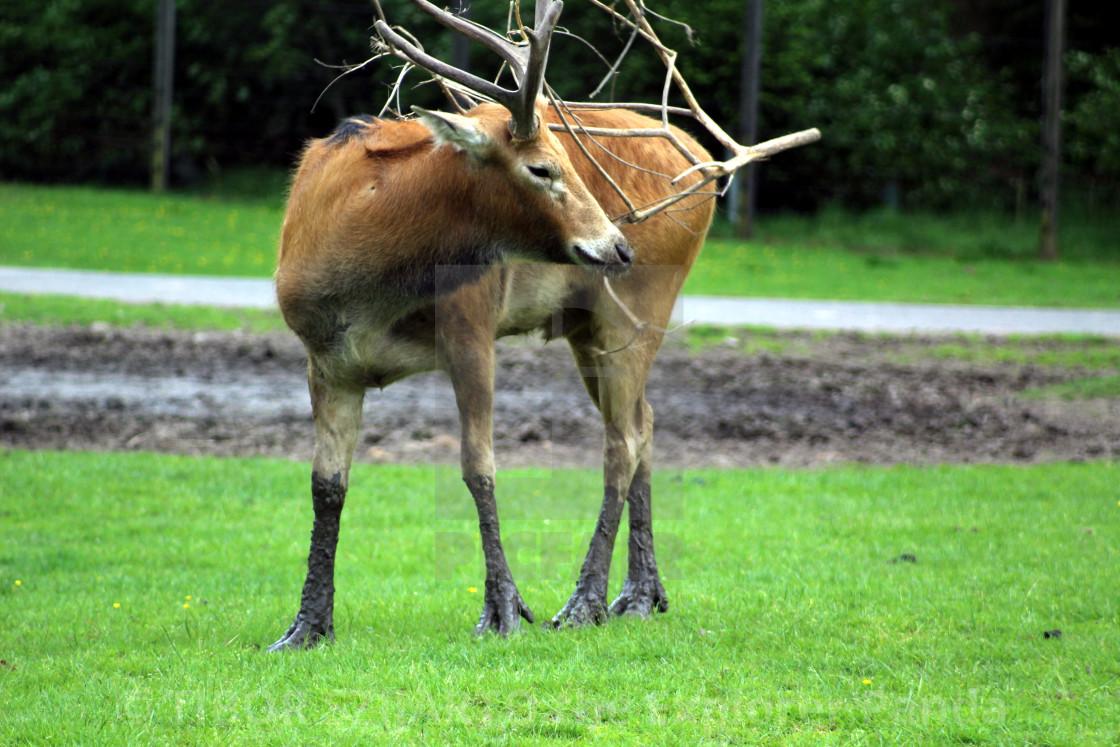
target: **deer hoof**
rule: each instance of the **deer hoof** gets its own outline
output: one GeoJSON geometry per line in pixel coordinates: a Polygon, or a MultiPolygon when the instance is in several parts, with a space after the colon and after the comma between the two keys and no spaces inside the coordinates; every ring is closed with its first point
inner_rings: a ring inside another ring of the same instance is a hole
{"type": "Polygon", "coordinates": [[[511,581],[507,584],[487,585],[486,597],[483,610],[474,631],[479,636],[492,632],[504,637],[521,629],[522,618],[531,624],[536,620],[532,612],[522,599],[515,585],[511,581]]]}
{"type": "Polygon", "coordinates": [[[654,612],[666,612],[669,606],[667,596],[661,583],[655,579],[652,583],[633,583],[627,579],[619,596],[610,606],[610,613],[617,616],[626,615],[647,618],[651,617],[654,612]]]}
{"type": "Polygon", "coordinates": [[[284,636],[268,647],[267,652],[278,652],[282,651],[314,648],[322,642],[332,642],[334,638],[333,624],[329,626],[315,625],[299,616],[295,621],[284,636]]]}
{"type": "Polygon", "coordinates": [[[555,629],[563,627],[580,627],[605,623],[609,618],[607,605],[601,596],[583,594],[577,591],[566,604],[563,609],[552,618],[546,626],[555,629]]]}

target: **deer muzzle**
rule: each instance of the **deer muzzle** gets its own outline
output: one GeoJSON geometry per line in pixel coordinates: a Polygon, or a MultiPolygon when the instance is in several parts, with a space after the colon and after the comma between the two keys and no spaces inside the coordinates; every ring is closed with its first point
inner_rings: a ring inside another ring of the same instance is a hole
{"type": "Polygon", "coordinates": [[[634,256],[633,250],[626,238],[618,229],[612,226],[613,230],[593,239],[574,239],[569,246],[569,251],[575,263],[593,271],[606,275],[616,275],[624,272],[631,267],[634,256]]]}

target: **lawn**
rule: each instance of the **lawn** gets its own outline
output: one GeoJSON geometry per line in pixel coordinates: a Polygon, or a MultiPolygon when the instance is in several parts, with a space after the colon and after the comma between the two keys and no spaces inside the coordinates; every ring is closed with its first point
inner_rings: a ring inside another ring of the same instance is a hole
{"type": "MultiPolygon", "coordinates": [[[[1120,220],[1074,215],[1062,225],[1069,242],[1066,261],[1046,263],[1032,259],[1034,224],[994,214],[936,216],[878,212],[859,215],[827,210],[818,216],[763,216],[756,240],[729,239],[718,225],[684,289],[689,294],[879,301],[1118,308],[1120,299],[1120,220]]],[[[123,271],[267,277],[273,272],[282,213],[283,181],[275,176],[212,190],[159,196],[137,191],[0,184],[0,264],[123,271]]]]}
{"type": "Polygon", "coordinates": [[[84,187],[38,187],[0,183],[0,264],[136,272],[268,277],[274,269],[276,248],[283,214],[281,205],[252,200],[224,199],[177,194],[156,195],[145,192],[84,187]]]}
{"type": "MultiPolygon", "coordinates": [[[[618,620],[600,629],[550,633],[534,626],[509,639],[473,638],[483,576],[472,505],[453,469],[362,465],[355,469],[339,550],[338,642],[315,651],[273,657],[262,650],[285,629],[297,606],[310,524],[307,464],[127,454],[0,452],[0,743],[298,744],[441,743],[886,743],[1075,744],[1120,742],[1120,613],[1113,570],[1120,566],[1116,463],[924,468],[662,472],[655,474],[659,556],[673,607],[654,621],[618,620]]],[[[828,214],[822,220],[774,218],[751,243],[720,237],[710,240],[685,292],[809,298],[1120,307],[1120,266],[1104,233],[1080,224],[1071,260],[1047,264],[1027,259],[1019,229],[870,215],[849,222],[828,214]]],[[[157,197],[139,192],[0,184],[0,264],[268,277],[281,217],[280,187],[157,197]]],[[[571,591],[598,507],[599,472],[522,470],[499,475],[505,543],[523,594],[541,621],[559,609],[571,591]]],[[[275,312],[231,311],[0,294],[0,321],[265,330],[282,326],[275,312]]],[[[1115,372],[1114,342],[992,345],[959,336],[935,352],[949,359],[1000,358],[1115,372]]],[[[689,332],[693,345],[724,338],[725,329],[689,332]]],[[[626,540],[622,530],[611,589],[618,590],[626,540]]],[[[1117,376],[1091,380],[1114,397],[1117,376]]],[[[787,343],[758,331],[759,345],[787,343]]],[[[1061,396],[1093,396],[1077,384],[1061,396]]]]}
{"type": "Polygon", "coordinates": [[[966,260],[938,254],[910,254],[852,251],[833,246],[710,238],[684,287],[684,293],[700,295],[949,304],[1098,308],[1120,308],[1120,262],[1072,261],[1049,263],[1031,259],[978,258],[966,260]]]}
{"type": "Polygon", "coordinates": [[[105,325],[125,328],[139,326],[159,329],[226,330],[242,330],[248,332],[266,332],[287,329],[278,309],[236,309],[191,305],[157,304],[130,304],[108,300],[49,295],[32,295],[0,292],[0,320],[4,323],[28,323],[46,325],[105,325]]]}
{"type": "MultiPolygon", "coordinates": [[[[468,495],[450,469],[361,465],[355,470],[339,548],[337,642],[314,651],[270,656],[261,650],[284,630],[296,608],[310,524],[307,465],[261,460],[224,460],[129,454],[0,452],[0,743],[70,742],[118,744],[620,743],[1105,744],[1120,740],[1120,615],[1114,572],[1120,562],[1118,467],[1112,463],[925,468],[663,472],[655,477],[659,553],[672,608],[654,621],[618,620],[598,629],[548,632],[534,626],[508,639],[470,635],[480,607],[481,563],[468,495]]],[[[595,471],[520,470],[499,476],[506,545],[523,594],[541,620],[558,610],[570,592],[599,501],[595,471]]]]}

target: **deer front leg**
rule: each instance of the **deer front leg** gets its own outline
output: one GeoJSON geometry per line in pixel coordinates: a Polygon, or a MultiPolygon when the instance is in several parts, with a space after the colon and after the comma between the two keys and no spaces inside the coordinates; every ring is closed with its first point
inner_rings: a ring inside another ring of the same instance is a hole
{"type": "Polygon", "coordinates": [[[492,338],[476,339],[470,344],[472,336],[462,334],[451,340],[444,338],[447,367],[455,392],[461,423],[461,456],[462,476],[474,500],[478,515],[480,535],[486,570],[484,605],[474,633],[481,635],[491,630],[503,636],[520,628],[522,618],[533,624],[535,617],[523,600],[512,577],[502,546],[495,494],[495,468],[492,443],[494,368],[494,352],[492,338]]]}
{"type": "Polygon", "coordinates": [[[303,587],[299,612],[286,633],[268,648],[270,652],[312,647],[324,640],[330,641],[334,639],[333,611],[335,558],[341,513],[346,495],[351,461],[360,426],[364,389],[332,386],[312,364],[309,368],[309,385],[316,428],[316,442],[312,475],[312,497],[314,516],[306,579],[303,587]]]}
{"type": "Polygon", "coordinates": [[[553,617],[549,625],[555,629],[565,625],[574,627],[605,622],[608,618],[607,591],[611,558],[624,500],[615,487],[607,486],[599,517],[573,594],[562,610],[553,617]]]}
{"type": "MultiPolygon", "coordinates": [[[[599,517],[575,591],[563,609],[550,621],[553,627],[604,623],[609,618],[608,613],[617,615],[628,614],[647,617],[655,610],[663,612],[668,609],[667,596],[660,579],[653,548],[649,459],[653,445],[647,437],[640,446],[643,456],[638,460],[639,466],[631,479],[629,465],[634,463],[632,447],[636,444],[617,435],[617,428],[608,427],[608,434],[615,430],[614,440],[608,435],[606,467],[607,485],[599,517]],[[628,573],[620,595],[608,608],[606,601],[611,558],[622,511],[624,494],[629,507],[628,573]],[[617,485],[630,482],[625,494],[617,489],[617,485]]],[[[642,402],[644,413],[643,424],[652,422],[652,411],[642,402]]],[[[648,434],[652,427],[641,429],[648,434]]]]}
{"type": "MultiPolygon", "coordinates": [[[[609,619],[607,595],[611,558],[624,502],[630,496],[632,530],[635,522],[635,498],[641,494],[641,486],[644,481],[648,517],[648,496],[649,466],[652,450],[652,412],[643,397],[645,374],[648,370],[648,361],[627,351],[618,356],[617,367],[606,375],[595,364],[596,354],[573,342],[573,350],[587,389],[602,414],[605,425],[604,456],[604,497],[599,516],[574,593],[562,609],[550,622],[553,627],[599,624],[609,619]]],[[[631,578],[634,560],[634,539],[631,539],[631,578]]],[[[649,553],[652,560],[652,540],[650,536],[649,553]]]]}
{"type": "Polygon", "coordinates": [[[610,606],[610,613],[617,615],[627,614],[648,618],[654,611],[665,612],[668,608],[668,599],[660,578],[654,551],[652,528],[651,491],[650,480],[653,442],[649,441],[644,449],[638,469],[630,485],[627,496],[629,509],[628,572],[620,594],[610,606]]]}
{"type": "Polygon", "coordinates": [[[501,543],[494,490],[495,484],[491,476],[477,475],[464,479],[475,501],[478,512],[481,543],[485,559],[486,573],[484,603],[483,609],[474,631],[476,635],[483,635],[490,630],[504,636],[521,628],[522,617],[530,623],[534,623],[534,615],[522,599],[510,572],[501,543]]]}
{"type": "MultiPolygon", "coordinates": [[[[559,613],[552,618],[551,626],[555,628],[563,626],[579,626],[604,623],[608,618],[607,591],[612,554],[626,494],[637,459],[633,419],[623,416],[607,422],[604,449],[604,496],[599,515],[577,583],[574,593],[559,613]]],[[[601,410],[605,403],[600,401],[601,410]]]]}

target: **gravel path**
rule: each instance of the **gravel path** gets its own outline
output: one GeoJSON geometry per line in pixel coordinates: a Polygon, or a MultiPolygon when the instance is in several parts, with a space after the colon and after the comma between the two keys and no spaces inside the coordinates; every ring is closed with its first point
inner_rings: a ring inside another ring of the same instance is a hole
{"type": "MultiPolygon", "coordinates": [[[[686,295],[679,300],[675,315],[678,321],[733,325],[759,325],[782,329],[837,329],[882,332],[940,333],[971,332],[988,334],[1079,333],[1120,337],[1120,311],[938,305],[768,299],[736,299],[686,295]]],[[[0,266],[0,290],[22,293],[41,293],[115,299],[131,303],[203,304],[216,306],[269,308],[276,304],[272,280],[259,279],[180,276],[6,267],[0,266]]]]}

